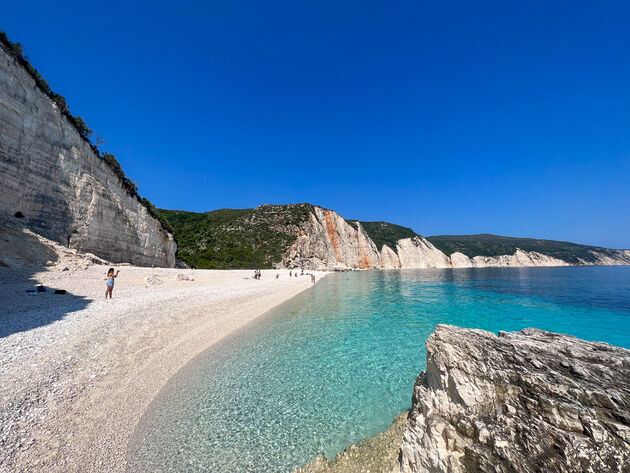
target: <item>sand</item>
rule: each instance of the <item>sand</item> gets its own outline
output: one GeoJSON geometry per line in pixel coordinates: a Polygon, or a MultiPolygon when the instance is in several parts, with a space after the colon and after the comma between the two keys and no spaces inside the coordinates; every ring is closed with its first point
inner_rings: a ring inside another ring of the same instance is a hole
{"type": "MultiPolygon", "coordinates": [[[[311,286],[310,277],[288,278],[288,270],[263,270],[261,280],[252,279],[253,271],[222,271],[142,268],[123,266],[117,279],[112,300],[104,300],[106,267],[69,254],[50,267],[0,267],[0,472],[48,471],[55,472],[125,472],[127,444],[139,420],[155,396],[171,377],[195,356],[277,305],[311,286]],[[43,294],[27,295],[24,291],[37,283],[69,291],[66,295],[43,294]],[[177,280],[178,274],[195,280],[177,280]]],[[[315,273],[318,280],[326,273],[315,273]]]]}

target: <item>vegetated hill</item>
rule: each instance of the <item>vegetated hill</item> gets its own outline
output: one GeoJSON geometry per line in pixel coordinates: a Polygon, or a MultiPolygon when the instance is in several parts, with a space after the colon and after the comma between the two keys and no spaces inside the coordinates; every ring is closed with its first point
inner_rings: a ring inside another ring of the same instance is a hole
{"type": "MultiPolygon", "coordinates": [[[[417,233],[410,228],[382,221],[371,222],[359,221],[359,222],[365,231],[375,244],[380,252],[385,244],[386,245],[396,252],[397,250],[396,244],[398,240],[417,236],[417,233]]],[[[349,223],[356,227],[356,221],[348,220],[349,223]]]]}
{"type": "Polygon", "coordinates": [[[274,263],[281,261],[283,252],[296,240],[300,225],[307,219],[312,208],[311,204],[291,204],[289,205],[264,205],[251,209],[223,209],[202,213],[158,209],[159,216],[173,228],[178,247],[178,257],[193,267],[207,269],[272,268],[274,263]]]}
{"type": "Polygon", "coordinates": [[[592,263],[597,261],[597,257],[591,252],[594,251],[615,257],[615,251],[599,247],[576,244],[569,242],[539,239],[510,237],[488,234],[477,234],[475,235],[441,235],[426,237],[432,244],[449,256],[455,252],[460,252],[471,258],[475,256],[496,256],[515,253],[517,248],[526,251],[533,251],[547,255],[575,264],[583,262],[592,263]]]}

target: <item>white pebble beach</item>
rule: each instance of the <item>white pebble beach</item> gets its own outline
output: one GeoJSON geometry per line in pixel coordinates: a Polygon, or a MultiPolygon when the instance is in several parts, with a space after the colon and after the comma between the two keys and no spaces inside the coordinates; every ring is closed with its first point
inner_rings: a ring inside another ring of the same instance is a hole
{"type": "MultiPolygon", "coordinates": [[[[87,263],[67,265],[62,261],[50,267],[0,267],[0,472],[116,472],[125,471],[127,444],[139,420],[157,393],[175,373],[198,354],[296,294],[312,286],[310,276],[288,277],[289,270],[263,270],[261,280],[255,280],[251,270],[203,270],[148,268],[121,266],[111,300],[104,300],[107,266],[87,263]],[[24,292],[40,283],[48,288],[48,292],[32,295],[24,292]],[[54,295],[50,289],[65,289],[68,294],[54,295]]],[[[314,272],[318,281],[326,273],[314,272]]]]}

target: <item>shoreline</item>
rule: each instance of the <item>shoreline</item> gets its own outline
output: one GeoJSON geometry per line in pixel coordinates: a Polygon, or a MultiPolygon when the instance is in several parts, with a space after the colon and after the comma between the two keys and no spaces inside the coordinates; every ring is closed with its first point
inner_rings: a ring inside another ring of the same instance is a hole
{"type": "MultiPolygon", "coordinates": [[[[253,280],[251,270],[191,270],[122,266],[111,302],[103,299],[105,266],[94,265],[66,270],[59,266],[40,271],[25,267],[0,270],[0,291],[8,309],[0,309],[5,329],[0,340],[0,447],[0,472],[41,471],[65,472],[82,471],[117,472],[126,470],[127,443],[144,412],[169,379],[196,356],[287,300],[312,286],[309,277],[288,278],[288,270],[263,270],[261,280],[253,280]],[[68,289],[67,295],[42,294],[35,296],[26,296],[23,287],[34,287],[36,280],[48,287],[68,289]],[[195,280],[177,280],[179,274],[195,280]],[[147,283],[149,276],[158,279],[147,283]]],[[[328,273],[314,272],[318,281],[328,273]]]]}

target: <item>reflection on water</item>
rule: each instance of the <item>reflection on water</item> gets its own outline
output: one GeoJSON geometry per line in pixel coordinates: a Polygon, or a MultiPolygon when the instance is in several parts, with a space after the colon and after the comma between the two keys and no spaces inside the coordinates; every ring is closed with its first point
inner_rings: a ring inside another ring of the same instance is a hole
{"type": "Polygon", "coordinates": [[[162,472],[202,471],[219,472],[288,472],[322,452],[331,457],[351,443],[384,430],[398,413],[409,408],[413,383],[425,362],[424,343],[438,322],[490,330],[516,330],[531,326],[630,347],[630,268],[616,267],[481,269],[380,271],[332,274],[313,288],[291,300],[235,336],[201,355],[176,375],[157,398],[141,422],[129,447],[129,471],[162,472]]]}

